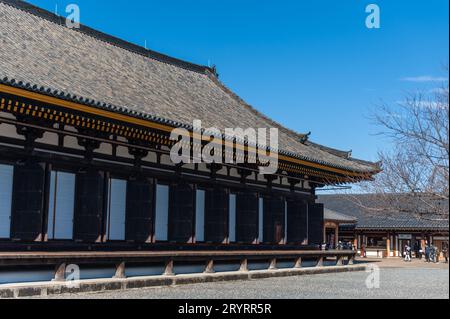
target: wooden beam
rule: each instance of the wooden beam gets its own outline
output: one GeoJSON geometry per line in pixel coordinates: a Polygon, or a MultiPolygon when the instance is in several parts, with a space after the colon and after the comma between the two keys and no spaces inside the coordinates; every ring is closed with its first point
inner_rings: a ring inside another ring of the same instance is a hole
{"type": "MultiPolygon", "coordinates": [[[[45,105],[51,105],[70,110],[73,112],[80,112],[103,118],[112,119],[124,123],[135,125],[141,127],[153,129],[168,133],[169,133],[176,127],[153,122],[150,120],[142,119],[137,117],[103,109],[65,100],[39,93],[33,92],[23,89],[0,84],[0,92],[27,99],[39,102],[45,105]]],[[[364,173],[347,170],[304,160],[284,155],[278,155],[279,159],[292,163],[308,167],[310,168],[322,170],[327,173],[342,175],[348,178],[357,177],[366,178],[365,175],[370,173],[364,173]]],[[[255,147],[250,147],[238,144],[236,146],[233,142],[225,141],[226,146],[235,147],[245,151],[247,147],[251,151],[256,151],[255,147]]],[[[190,137],[195,133],[189,132],[190,137]]],[[[371,174],[378,173],[375,170],[371,174]]]]}

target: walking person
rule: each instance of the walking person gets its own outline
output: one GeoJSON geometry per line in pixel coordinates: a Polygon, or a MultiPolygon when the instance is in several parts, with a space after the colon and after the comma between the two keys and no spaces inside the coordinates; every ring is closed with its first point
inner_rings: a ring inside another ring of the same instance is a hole
{"type": "Polygon", "coordinates": [[[404,248],[405,259],[403,260],[406,262],[411,262],[411,248],[407,243],[404,248]]]}
{"type": "Polygon", "coordinates": [[[429,245],[427,242],[425,249],[425,259],[428,264],[430,261],[431,250],[429,245]]]}
{"type": "Polygon", "coordinates": [[[435,263],[436,253],[436,248],[433,244],[430,249],[430,262],[431,262],[435,263]]]}
{"type": "Polygon", "coordinates": [[[435,247],[435,263],[439,263],[440,261],[440,253],[441,253],[438,247],[436,245],[435,247]]]}
{"type": "Polygon", "coordinates": [[[367,257],[366,254],[366,248],[365,244],[362,244],[361,246],[361,250],[360,254],[362,258],[366,258],[367,257]]]}
{"type": "Polygon", "coordinates": [[[443,251],[443,256],[445,259],[445,263],[448,263],[448,245],[446,244],[445,243],[443,249],[442,253],[443,251]]]}

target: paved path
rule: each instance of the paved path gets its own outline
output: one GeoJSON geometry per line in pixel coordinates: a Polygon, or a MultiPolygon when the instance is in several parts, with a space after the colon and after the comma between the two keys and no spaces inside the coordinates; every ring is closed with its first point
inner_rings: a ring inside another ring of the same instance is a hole
{"type": "Polygon", "coordinates": [[[250,281],[211,283],[172,287],[143,289],[105,293],[77,295],[61,295],[52,298],[88,298],[95,299],[99,298],[124,299],[205,299],[209,298],[218,299],[335,299],[343,298],[347,299],[398,298],[402,299],[415,298],[426,299],[449,298],[449,272],[448,265],[442,264],[428,264],[418,261],[406,264],[397,259],[373,262],[380,267],[380,288],[368,289],[366,283],[369,273],[361,272],[304,276],[296,277],[274,278],[250,281]]]}

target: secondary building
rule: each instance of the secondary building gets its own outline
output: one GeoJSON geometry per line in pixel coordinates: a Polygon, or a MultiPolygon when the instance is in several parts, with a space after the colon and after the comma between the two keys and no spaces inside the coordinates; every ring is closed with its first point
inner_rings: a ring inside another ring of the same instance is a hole
{"type": "MultiPolygon", "coordinates": [[[[448,248],[449,238],[449,225],[448,220],[431,212],[428,214],[419,216],[414,209],[421,205],[422,200],[409,198],[407,204],[409,208],[401,211],[395,209],[389,210],[379,208],[383,200],[381,196],[373,194],[358,194],[354,195],[319,195],[319,202],[323,203],[327,209],[331,209],[355,218],[357,223],[341,223],[339,240],[345,242],[353,242],[359,253],[363,247],[367,257],[399,257],[403,256],[405,244],[411,245],[414,255],[420,256],[420,250],[424,250],[426,243],[435,244],[441,252],[448,248]]],[[[441,205],[448,208],[448,201],[440,201],[441,205]]]]}
{"type": "MultiPolygon", "coordinates": [[[[334,249],[339,248],[339,244],[346,244],[351,243],[353,246],[353,241],[347,241],[343,242],[342,237],[340,233],[340,228],[345,225],[346,226],[355,225],[357,222],[357,218],[340,213],[325,207],[324,212],[324,220],[323,231],[324,237],[323,244],[325,244],[327,249],[334,249]]],[[[354,248],[352,247],[346,247],[349,248],[354,248]]]]}

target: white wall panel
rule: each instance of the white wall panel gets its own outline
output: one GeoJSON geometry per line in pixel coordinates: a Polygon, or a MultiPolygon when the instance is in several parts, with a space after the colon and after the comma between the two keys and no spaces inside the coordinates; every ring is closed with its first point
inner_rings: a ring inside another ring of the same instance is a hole
{"type": "Polygon", "coordinates": [[[36,142],[50,145],[58,146],[59,140],[58,134],[50,132],[45,132],[43,138],[37,139],[36,142]]]}
{"type": "Polygon", "coordinates": [[[156,196],[156,207],[155,230],[155,239],[158,241],[168,241],[168,224],[169,202],[169,186],[163,185],[157,185],[156,196]]]}
{"type": "Polygon", "coordinates": [[[118,157],[128,158],[132,159],[135,157],[130,154],[129,155],[129,151],[127,147],[119,146],[118,146],[116,150],[116,153],[118,157]]]}
{"type": "Polygon", "coordinates": [[[288,235],[288,231],[287,233],[288,227],[288,204],[286,200],[285,202],[285,228],[284,226],[285,233],[284,242],[287,243],[288,235]]]}
{"type": "Polygon", "coordinates": [[[56,209],[55,230],[55,237],[59,239],[73,239],[73,222],[74,214],[75,192],[75,174],[61,173],[60,171],[58,174],[58,188],[56,200],[56,209]]]}
{"type": "MultiPolygon", "coordinates": [[[[14,125],[6,124],[2,123],[4,124],[0,125],[0,136],[3,136],[16,139],[25,140],[25,137],[22,135],[17,134],[17,130],[15,126],[14,125]]],[[[3,117],[3,112],[2,115],[3,117]]]]}
{"type": "Polygon", "coordinates": [[[229,241],[231,242],[235,242],[236,240],[236,195],[234,194],[230,194],[229,203],[229,241]]]}
{"type": "Polygon", "coordinates": [[[196,197],[196,241],[201,242],[205,240],[204,236],[205,220],[205,191],[201,190],[197,190],[196,197]]]}
{"type": "Polygon", "coordinates": [[[259,225],[258,226],[259,230],[259,234],[258,239],[259,237],[259,242],[263,242],[264,238],[263,229],[264,221],[263,223],[264,207],[264,200],[263,198],[259,198],[259,216],[258,221],[259,225]]]}
{"type": "Polygon", "coordinates": [[[98,149],[94,152],[108,155],[112,155],[112,151],[113,149],[111,144],[105,143],[101,143],[99,149],[98,149]]]}
{"type": "Polygon", "coordinates": [[[110,184],[109,212],[108,216],[109,230],[107,236],[110,240],[125,240],[126,203],[126,195],[127,181],[115,179],[111,179],[110,184]]]}
{"type": "Polygon", "coordinates": [[[78,144],[78,140],[76,137],[72,136],[65,136],[63,141],[64,147],[74,149],[80,150],[84,150],[84,148],[78,144]]]}
{"type": "Polygon", "coordinates": [[[48,238],[51,239],[68,240],[73,239],[73,225],[74,213],[75,191],[75,174],[51,171],[49,206],[48,229],[48,238]]]}
{"type": "Polygon", "coordinates": [[[11,213],[12,195],[13,179],[13,175],[14,167],[7,165],[0,165],[0,238],[10,238],[10,229],[11,219],[10,221],[11,213]]]}

